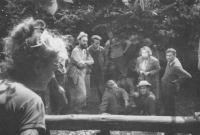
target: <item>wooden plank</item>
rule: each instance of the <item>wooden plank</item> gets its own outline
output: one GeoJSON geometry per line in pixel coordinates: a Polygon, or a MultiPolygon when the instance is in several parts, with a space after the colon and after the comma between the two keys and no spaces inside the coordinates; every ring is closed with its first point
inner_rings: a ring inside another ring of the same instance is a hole
{"type": "Polygon", "coordinates": [[[162,116],[140,116],[108,115],[54,115],[56,116],[51,115],[47,115],[46,118],[46,124],[48,129],[53,130],[100,130],[105,129],[123,131],[139,131],[160,132],[164,132],[169,131],[177,133],[200,133],[200,122],[192,117],[184,117],[176,116],[178,117],[162,116]]]}

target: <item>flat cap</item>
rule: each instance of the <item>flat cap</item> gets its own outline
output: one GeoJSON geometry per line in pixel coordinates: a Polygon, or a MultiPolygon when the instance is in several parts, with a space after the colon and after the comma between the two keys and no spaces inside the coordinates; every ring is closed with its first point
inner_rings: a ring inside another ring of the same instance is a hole
{"type": "Polygon", "coordinates": [[[94,35],[90,38],[100,40],[103,39],[101,37],[97,35],[94,35]]]}
{"type": "Polygon", "coordinates": [[[85,32],[80,32],[80,33],[77,38],[77,40],[79,40],[83,37],[88,37],[88,34],[84,33],[85,32]]]}

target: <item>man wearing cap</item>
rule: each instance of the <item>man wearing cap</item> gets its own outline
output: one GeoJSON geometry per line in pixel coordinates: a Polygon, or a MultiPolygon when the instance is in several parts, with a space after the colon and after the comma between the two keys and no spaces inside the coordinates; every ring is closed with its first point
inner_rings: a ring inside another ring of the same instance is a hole
{"type": "Polygon", "coordinates": [[[71,55],[71,64],[76,67],[77,77],[74,81],[75,85],[74,84],[75,88],[74,94],[75,98],[75,106],[74,104],[75,113],[82,113],[82,110],[83,108],[86,104],[86,90],[85,79],[87,68],[88,65],[92,65],[94,63],[93,59],[90,54],[86,51],[88,40],[88,36],[86,33],[82,32],[81,32],[77,38],[79,45],[74,48],[71,55]]]}
{"type": "Polygon", "coordinates": [[[165,113],[164,115],[169,116],[175,116],[175,96],[178,91],[179,84],[183,81],[184,78],[191,78],[191,76],[188,72],[183,69],[181,64],[179,60],[176,57],[176,50],[172,48],[170,48],[166,50],[166,58],[168,62],[167,65],[164,76],[162,77],[161,81],[162,89],[161,93],[162,99],[164,105],[164,109],[165,113]]]}
{"type": "Polygon", "coordinates": [[[94,63],[92,66],[91,78],[90,81],[91,79],[91,85],[92,83],[94,87],[95,85],[98,92],[99,99],[101,102],[103,93],[104,78],[104,74],[106,69],[106,54],[104,48],[101,46],[100,45],[101,37],[97,35],[93,35],[91,38],[91,41],[92,45],[88,47],[88,50],[94,61],[94,63]]]}
{"type": "Polygon", "coordinates": [[[109,80],[106,85],[107,87],[106,91],[104,93],[102,101],[99,108],[99,113],[102,114],[108,113],[109,114],[122,114],[124,113],[126,108],[128,107],[129,103],[129,98],[127,92],[123,89],[118,87],[116,83],[112,80],[109,80]]]}
{"type": "Polygon", "coordinates": [[[138,109],[140,114],[143,115],[155,115],[155,106],[156,104],[155,95],[151,92],[150,91],[151,84],[149,83],[145,80],[141,81],[140,82],[137,86],[138,88],[138,92],[136,92],[132,95],[136,104],[137,109],[138,109]]]}

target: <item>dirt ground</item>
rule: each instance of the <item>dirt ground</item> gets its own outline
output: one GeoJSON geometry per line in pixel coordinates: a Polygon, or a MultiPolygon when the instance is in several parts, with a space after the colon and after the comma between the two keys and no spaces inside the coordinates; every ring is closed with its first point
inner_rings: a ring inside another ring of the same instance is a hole
{"type": "MultiPolygon", "coordinates": [[[[193,92],[190,92],[195,90],[189,90],[193,88],[188,87],[184,86],[186,87],[182,87],[179,93],[176,98],[176,114],[179,116],[190,116],[194,114],[195,110],[200,110],[200,103],[199,96],[195,96],[197,95],[193,92]]],[[[98,98],[97,93],[95,88],[91,88],[91,90],[87,92],[90,93],[87,98],[87,105],[83,112],[85,113],[83,114],[98,114],[98,108],[100,103],[98,98]]],[[[91,131],[86,130],[82,131],[64,131],[58,130],[60,131],[51,131],[51,135],[95,135],[98,131],[91,130],[91,131]]],[[[137,132],[131,132],[125,131],[121,132],[117,131],[111,131],[111,134],[114,135],[156,135],[156,133],[137,132]]],[[[47,104],[47,114],[50,113],[48,101],[48,96],[46,96],[47,104]]],[[[48,95],[48,91],[46,94],[48,95]]],[[[73,107],[73,102],[72,105],[73,107]]],[[[182,135],[181,133],[180,135],[182,135]]]]}

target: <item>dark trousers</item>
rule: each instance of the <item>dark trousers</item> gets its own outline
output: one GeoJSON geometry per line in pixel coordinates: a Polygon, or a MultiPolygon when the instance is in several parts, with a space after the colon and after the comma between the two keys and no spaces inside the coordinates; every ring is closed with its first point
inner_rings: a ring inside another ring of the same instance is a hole
{"type": "Polygon", "coordinates": [[[165,117],[166,116],[175,116],[175,101],[176,89],[176,85],[172,83],[168,82],[164,80],[161,81],[162,89],[161,94],[161,98],[163,102],[165,114],[164,112],[165,117]]]}
{"type": "Polygon", "coordinates": [[[98,95],[100,102],[102,101],[102,97],[104,93],[104,89],[105,91],[104,86],[104,73],[101,73],[97,74],[91,74],[90,78],[91,84],[91,85],[96,87],[98,94],[98,95]]]}
{"type": "Polygon", "coordinates": [[[68,113],[69,109],[70,101],[70,96],[71,98],[70,93],[68,88],[67,81],[68,81],[65,75],[61,75],[63,76],[60,76],[56,78],[58,83],[57,83],[53,80],[52,79],[48,85],[49,89],[50,103],[51,112],[54,114],[59,114],[63,115],[68,113]],[[58,85],[59,85],[64,88],[65,91],[66,92],[61,94],[58,89],[58,85]]]}

